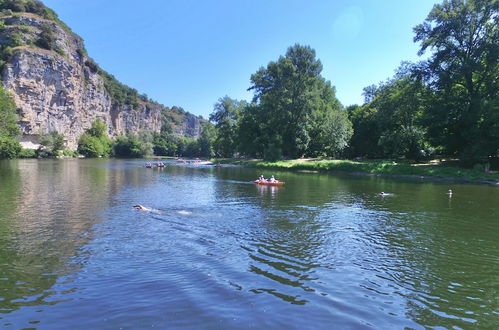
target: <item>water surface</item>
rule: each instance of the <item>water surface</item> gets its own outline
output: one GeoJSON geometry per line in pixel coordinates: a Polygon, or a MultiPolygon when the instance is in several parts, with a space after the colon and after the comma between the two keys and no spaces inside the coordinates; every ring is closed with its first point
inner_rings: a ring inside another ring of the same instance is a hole
{"type": "Polygon", "coordinates": [[[378,178],[290,172],[262,172],[266,176],[274,175],[286,181],[285,187],[256,186],[250,182],[263,171],[243,168],[218,168],[170,163],[163,169],[145,169],[140,160],[14,160],[0,162],[0,326],[13,329],[24,328],[56,329],[79,328],[271,328],[315,329],[320,328],[420,328],[425,327],[492,328],[497,326],[499,317],[499,189],[491,186],[430,183],[378,178]],[[158,212],[135,211],[131,206],[138,203],[153,208],[158,212]],[[379,197],[379,191],[392,192],[393,196],[379,197]],[[455,194],[450,198],[445,193],[452,188],[455,194]]]}

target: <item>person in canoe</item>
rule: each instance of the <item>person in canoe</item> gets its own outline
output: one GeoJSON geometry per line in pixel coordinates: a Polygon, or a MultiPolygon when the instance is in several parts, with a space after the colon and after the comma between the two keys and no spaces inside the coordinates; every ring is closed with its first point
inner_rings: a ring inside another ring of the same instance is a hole
{"type": "Polygon", "coordinates": [[[269,181],[270,183],[274,183],[279,182],[275,179],[274,175],[272,175],[269,181]]]}
{"type": "Polygon", "coordinates": [[[263,182],[267,182],[267,181],[263,175],[264,174],[260,175],[260,176],[257,181],[263,182]]]}

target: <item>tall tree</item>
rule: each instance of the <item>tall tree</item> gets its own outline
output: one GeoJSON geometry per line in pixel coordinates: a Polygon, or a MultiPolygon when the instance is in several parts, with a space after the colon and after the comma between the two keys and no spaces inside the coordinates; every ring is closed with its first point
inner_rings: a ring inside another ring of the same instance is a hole
{"type": "Polygon", "coordinates": [[[0,136],[12,138],[16,138],[19,134],[20,130],[17,124],[16,106],[11,96],[7,90],[0,86],[0,136]]]}
{"type": "Polygon", "coordinates": [[[213,148],[215,140],[216,133],[215,132],[215,127],[209,121],[203,124],[201,133],[198,139],[199,149],[199,155],[203,157],[214,157],[214,148],[213,148]]]}
{"type": "Polygon", "coordinates": [[[237,136],[238,134],[237,129],[242,110],[248,105],[245,101],[239,101],[226,96],[219,99],[217,103],[215,104],[214,109],[209,118],[215,125],[217,132],[215,143],[215,150],[217,154],[223,157],[232,157],[236,151],[238,143],[237,136]]]}
{"type": "Polygon", "coordinates": [[[334,89],[321,77],[322,65],[320,60],[316,59],[315,52],[312,48],[296,44],[288,49],[285,55],[280,57],[276,62],[270,62],[266,68],[261,68],[251,76],[252,86],[248,89],[254,91],[254,101],[259,109],[257,113],[262,135],[259,142],[263,144],[264,154],[273,154],[281,152],[286,156],[299,157],[307,153],[311,139],[313,120],[321,116],[316,116],[316,112],[339,111],[340,104],[334,96],[334,89]]]}
{"type": "Polygon", "coordinates": [[[415,35],[414,41],[422,43],[419,54],[432,50],[432,56],[426,61],[425,74],[436,95],[434,106],[429,109],[429,121],[431,125],[431,134],[451,152],[460,153],[462,157],[475,161],[485,156],[497,154],[499,147],[499,123],[498,119],[499,105],[497,101],[499,93],[499,0],[446,0],[441,4],[435,5],[424,22],[414,28],[415,35]]]}
{"type": "Polygon", "coordinates": [[[21,146],[17,139],[20,132],[20,130],[17,124],[16,106],[9,92],[0,86],[0,158],[15,158],[21,150],[21,146]]]}
{"type": "Polygon", "coordinates": [[[341,151],[347,147],[353,132],[351,123],[349,119],[346,111],[340,110],[342,106],[339,101],[335,96],[335,89],[327,81],[318,84],[321,90],[319,99],[311,116],[311,120],[308,128],[309,134],[311,139],[306,154],[310,156],[337,156],[341,151]]]}
{"type": "Polygon", "coordinates": [[[395,157],[404,156],[411,159],[418,159],[425,156],[425,129],[422,125],[422,116],[426,108],[429,92],[420,79],[415,78],[412,74],[413,67],[406,63],[399,68],[395,77],[383,84],[380,84],[371,103],[377,110],[377,119],[380,136],[378,140],[378,144],[381,148],[381,152],[386,156],[395,157]]]}

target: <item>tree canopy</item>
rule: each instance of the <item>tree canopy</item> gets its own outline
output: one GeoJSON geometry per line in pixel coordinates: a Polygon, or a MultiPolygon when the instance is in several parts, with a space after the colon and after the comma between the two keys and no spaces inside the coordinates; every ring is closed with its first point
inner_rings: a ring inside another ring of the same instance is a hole
{"type": "Polygon", "coordinates": [[[255,120],[259,127],[257,136],[254,141],[261,144],[257,150],[265,155],[279,153],[291,157],[299,157],[309,154],[321,152],[328,154],[333,154],[343,149],[347,144],[350,134],[349,123],[345,113],[341,111],[341,105],[335,96],[335,91],[331,84],[321,76],[322,64],[316,57],[315,50],[308,46],[302,46],[297,44],[288,49],[285,55],[280,57],[276,62],[272,61],[265,67],[260,68],[251,78],[250,90],[254,91],[254,107],[244,113],[247,117],[243,121],[255,120]],[[310,149],[312,137],[315,145],[310,149]]]}
{"type": "Polygon", "coordinates": [[[463,158],[473,160],[496,154],[499,146],[499,36],[499,0],[446,0],[441,4],[435,5],[424,22],[416,27],[414,41],[420,42],[421,47],[419,53],[422,54],[427,51],[432,51],[430,58],[421,65],[421,71],[434,93],[433,105],[428,108],[428,118],[430,132],[434,142],[441,144],[450,152],[459,154],[463,158]]]}

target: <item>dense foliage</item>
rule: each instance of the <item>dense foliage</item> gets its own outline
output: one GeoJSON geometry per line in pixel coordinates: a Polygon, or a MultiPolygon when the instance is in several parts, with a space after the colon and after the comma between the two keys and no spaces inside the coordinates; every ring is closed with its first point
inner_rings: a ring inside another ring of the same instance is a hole
{"type": "Polygon", "coordinates": [[[251,104],[226,97],[219,100],[210,116],[216,127],[215,150],[218,156],[229,157],[235,154],[264,157],[269,160],[285,157],[318,156],[331,156],[339,154],[347,145],[351,134],[351,125],[340,103],[335,96],[335,89],[320,74],[322,70],[322,64],[315,56],[315,51],[308,46],[294,45],[288,49],[285,56],[281,56],[276,62],[271,62],[251,76],[250,90],[254,91],[254,98],[251,104]]]}
{"type": "Polygon", "coordinates": [[[48,20],[56,22],[63,28],[68,32],[72,33],[69,27],[63,22],[59,19],[57,14],[51,9],[45,6],[41,1],[35,0],[0,0],[0,11],[25,12],[35,14],[40,16],[48,20]]]}
{"type": "Polygon", "coordinates": [[[349,123],[345,113],[341,111],[341,103],[336,99],[334,88],[320,74],[322,70],[322,64],[315,56],[315,51],[307,46],[296,45],[287,49],[285,56],[281,56],[276,62],[270,62],[266,68],[261,68],[251,76],[251,85],[250,90],[254,91],[254,101],[257,109],[253,110],[256,122],[260,127],[259,133],[255,138],[260,142],[260,148],[256,151],[268,158],[277,153],[296,158],[305,155],[315,155],[323,153],[331,156],[339,152],[345,147],[350,135],[349,123]],[[313,149],[311,143],[314,138],[314,144],[313,149]]]}
{"type": "Polygon", "coordinates": [[[0,158],[15,158],[21,151],[21,146],[17,140],[20,130],[17,124],[17,119],[15,103],[9,93],[4,88],[0,86],[0,158]]]}
{"type": "MultiPolygon", "coordinates": [[[[435,5],[424,22],[414,28],[414,41],[420,44],[419,54],[427,53],[427,59],[417,63],[402,63],[394,76],[379,84],[366,87],[364,91],[365,102],[361,105],[342,106],[336,97],[334,87],[321,76],[322,65],[312,48],[296,44],[288,49],[286,53],[251,75],[249,88],[255,95],[250,103],[225,97],[218,100],[209,119],[212,123],[204,123],[199,139],[180,136],[178,132],[187,113],[180,107],[166,108],[118,81],[115,77],[102,70],[93,60],[87,57],[84,49],[79,50],[88,68],[101,75],[114,104],[135,109],[139,107],[160,107],[163,126],[158,133],[127,134],[116,139],[112,144],[106,133],[107,127],[98,120],[80,139],[78,151],[87,156],[103,156],[111,154],[124,157],[140,157],[152,154],[168,156],[217,157],[249,156],[275,160],[283,158],[338,156],[380,158],[401,158],[416,160],[438,156],[450,156],[461,159],[465,165],[487,164],[499,158],[499,0],[444,0],[441,4],[435,5]]],[[[14,157],[19,154],[15,107],[7,93],[2,88],[0,97],[0,157],[14,157]]],[[[30,12],[61,24],[55,13],[36,0],[0,0],[0,10],[12,12],[30,12]]],[[[21,39],[17,33],[11,33],[2,43],[0,50],[0,67],[9,59],[15,47],[20,45],[21,39]]],[[[47,24],[42,26],[37,46],[58,51],[53,33],[47,24]]],[[[192,136],[199,134],[196,128],[185,133],[192,136]]],[[[54,139],[59,138],[54,135],[48,146],[53,149],[54,139]]]]}
{"type": "Polygon", "coordinates": [[[385,157],[403,157],[417,159],[437,154],[458,157],[467,165],[490,162],[499,152],[499,0],[446,0],[441,4],[436,4],[424,22],[414,28],[415,41],[421,43],[420,54],[430,50],[430,56],[427,60],[414,64],[402,64],[395,77],[380,85],[367,87],[365,91],[366,103],[361,106],[352,106],[348,108],[349,117],[353,124],[354,132],[349,150],[350,156],[385,157]]]}
{"type": "Polygon", "coordinates": [[[433,51],[429,60],[422,63],[422,73],[433,93],[433,101],[427,112],[430,135],[433,142],[442,146],[447,152],[460,155],[462,159],[476,161],[498,153],[499,144],[499,0],[448,0],[434,7],[423,24],[418,25],[414,30],[416,35],[414,40],[421,43],[420,54],[428,50],[433,51]]]}
{"type": "Polygon", "coordinates": [[[99,118],[93,122],[91,126],[80,138],[78,144],[78,152],[83,155],[87,157],[97,157],[108,156],[111,151],[111,141],[107,135],[107,126],[99,118]]]}
{"type": "Polygon", "coordinates": [[[139,158],[153,155],[153,138],[151,134],[144,132],[142,134],[134,135],[129,133],[124,136],[120,136],[115,139],[112,144],[113,154],[118,157],[135,158],[139,158]]]}
{"type": "Polygon", "coordinates": [[[58,156],[60,152],[64,150],[64,136],[55,130],[48,134],[41,136],[39,142],[44,148],[38,152],[38,156],[58,156]]]}
{"type": "Polygon", "coordinates": [[[238,127],[240,118],[243,110],[247,107],[247,103],[244,101],[237,101],[226,96],[220,99],[215,105],[212,113],[209,118],[209,120],[215,123],[216,130],[216,137],[214,138],[213,145],[214,151],[218,156],[227,157],[231,157],[236,153],[238,145],[238,127]]]}

